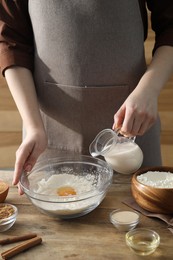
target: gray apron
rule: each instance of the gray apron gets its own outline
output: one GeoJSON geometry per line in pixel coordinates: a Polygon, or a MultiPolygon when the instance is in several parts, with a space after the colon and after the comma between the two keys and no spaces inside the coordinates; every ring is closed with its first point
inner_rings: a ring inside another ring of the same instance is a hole
{"type": "MultiPolygon", "coordinates": [[[[144,53],[144,39],[143,26],[138,1],[136,0],[122,0],[124,1],[106,0],[31,0],[29,3],[29,10],[35,38],[35,81],[41,112],[48,137],[48,148],[40,157],[40,159],[70,154],[89,154],[89,145],[100,130],[112,127],[114,114],[133,90],[146,69],[144,53]]],[[[159,140],[160,136],[159,120],[143,137],[137,138],[137,142],[144,152],[144,165],[161,165],[160,146],[159,140]]]]}

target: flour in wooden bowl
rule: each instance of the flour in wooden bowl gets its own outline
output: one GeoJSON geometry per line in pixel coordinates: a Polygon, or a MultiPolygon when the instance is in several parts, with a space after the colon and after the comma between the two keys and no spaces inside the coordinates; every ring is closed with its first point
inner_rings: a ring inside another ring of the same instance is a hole
{"type": "Polygon", "coordinates": [[[173,188],[173,173],[169,172],[153,171],[148,171],[148,172],[141,174],[137,176],[137,180],[141,183],[145,185],[146,185],[158,188],[173,188]]]}

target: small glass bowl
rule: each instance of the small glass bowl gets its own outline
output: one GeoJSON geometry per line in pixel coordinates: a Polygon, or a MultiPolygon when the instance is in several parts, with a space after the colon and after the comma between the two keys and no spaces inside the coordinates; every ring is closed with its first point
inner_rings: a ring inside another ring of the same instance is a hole
{"type": "Polygon", "coordinates": [[[138,255],[144,256],[152,254],[160,244],[160,236],[155,231],[148,229],[142,228],[139,228],[132,230],[127,233],[126,233],[125,237],[127,246],[129,247],[131,251],[138,255]]]}
{"type": "MultiPolygon", "coordinates": [[[[6,231],[12,227],[15,222],[17,217],[18,211],[17,207],[11,204],[5,203],[0,203],[0,207],[2,207],[4,206],[12,208],[14,212],[13,213],[13,214],[8,217],[4,218],[0,218],[0,232],[2,232],[6,231]]],[[[1,208],[0,209],[1,211],[1,208]]]]}
{"type": "Polygon", "coordinates": [[[120,231],[127,231],[131,230],[135,228],[139,222],[139,215],[136,211],[128,210],[122,210],[118,209],[113,211],[110,213],[110,222],[120,231]]]}

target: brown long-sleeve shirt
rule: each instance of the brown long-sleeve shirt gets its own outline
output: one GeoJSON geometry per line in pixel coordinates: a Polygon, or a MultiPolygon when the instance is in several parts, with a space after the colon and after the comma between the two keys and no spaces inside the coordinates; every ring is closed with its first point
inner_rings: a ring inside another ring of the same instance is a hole
{"type": "MultiPolygon", "coordinates": [[[[34,64],[34,41],[32,28],[30,19],[28,11],[28,0],[0,0],[0,68],[2,73],[4,73],[5,69],[14,66],[21,66],[33,70],[34,64]]],[[[156,38],[155,42],[154,51],[160,46],[166,45],[173,46],[173,0],[138,0],[140,8],[142,18],[144,26],[144,40],[146,39],[148,26],[147,21],[147,13],[146,4],[151,13],[151,18],[152,28],[155,32],[156,38]]]]}

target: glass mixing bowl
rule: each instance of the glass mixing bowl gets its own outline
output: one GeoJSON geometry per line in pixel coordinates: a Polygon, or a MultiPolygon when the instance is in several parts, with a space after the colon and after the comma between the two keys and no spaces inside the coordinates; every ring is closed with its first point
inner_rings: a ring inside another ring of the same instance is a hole
{"type": "Polygon", "coordinates": [[[46,161],[36,163],[32,171],[28,173],[23,172],[20,181],[21,188],[35,206],[44,213],[45,213],[53,217],[63,218],[65,219],[78,217],[86,214],[92,211],[101,203],[105,196],[111,183],[112,183],[113,171],[105,161],[88,156],[84,156],[80,156],[57,158],[50,159],[46,161]]]}

